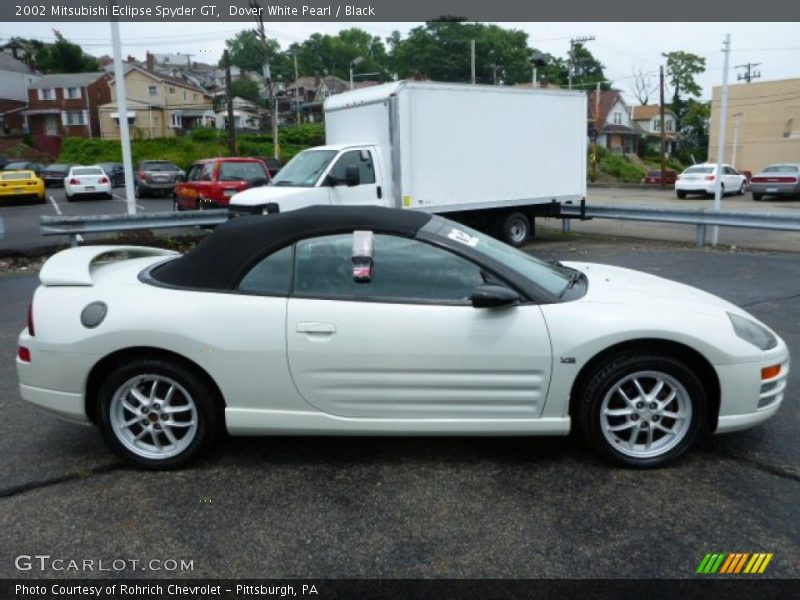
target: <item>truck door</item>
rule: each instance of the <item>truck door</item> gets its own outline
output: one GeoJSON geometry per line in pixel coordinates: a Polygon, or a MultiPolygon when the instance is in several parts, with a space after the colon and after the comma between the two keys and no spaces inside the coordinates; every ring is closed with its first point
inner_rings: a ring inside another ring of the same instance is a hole
{"type": "Polygon", "coordinates": [[[387,191],[383,189],[378,180],[376,174],[375,153],[372,149],[364,148],[346,151],[340,155],[329,171],[328,175],[334,184],[331,194],[331,205],[384,205],[387,191]],[[356,167],[359,176],[357,185],[349,185],[346,180],[348,167],[356,167]]]}

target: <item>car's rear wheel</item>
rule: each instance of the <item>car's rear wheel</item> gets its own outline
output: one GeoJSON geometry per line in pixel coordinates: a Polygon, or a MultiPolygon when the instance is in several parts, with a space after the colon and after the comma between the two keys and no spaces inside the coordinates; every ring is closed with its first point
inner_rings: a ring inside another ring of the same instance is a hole
{"type": "Polygon", "coordinates": [[[756,201],[760,201],[763,197],[763,195],[758,193],[753,193],[752,196],[753,200],[756,201]]]}
{"type": "Polygon", "coordinates": [[[98,394],[98,422],[105,440],[113,450],[131,464],[150,469],[170,469],[184,466],[201,454],[219,436],[223,420],[222,412],[207,383],[193,371],[180,365],[160,360],[140,359],[118,366],[103,383],[98,394]]]}
{"type": "Polygon", "coordinates": [[[704,421],[706,400],[703,385],[694,373],[683,363],[666,355],[646,354],[620,354],[603,363],[589,377],[580,397],[578,423],[583,436],[604,458],[618,465],[641,468],[659,467],[671,463],[682,455],[694,442],[704,421]]]}
{"type": "Polygon", "coordinates": [[[686,191],[681,190],[677,190],[679,191],[676,191],[677,198],[681,199],[685,199],[687,195],[686,191]]]}
{"type": "Polygon", "coordinates": [[[746,187],[746,182],[742,182],[739,189],[737,193],[737,195],[744,195],[746,187]]]}

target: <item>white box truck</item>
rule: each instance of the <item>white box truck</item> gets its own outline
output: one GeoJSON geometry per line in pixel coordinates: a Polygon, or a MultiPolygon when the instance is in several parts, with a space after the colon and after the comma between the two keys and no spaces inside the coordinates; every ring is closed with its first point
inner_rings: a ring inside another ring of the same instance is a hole
{"type": "Polygon", "coordinates": [[[325,101],[326,145],[302,151],[284,166],[271,185],[246,190],[231,197],[230,209],[234,215],[280,212],[317,204],[372,204],[446,214],[450,218],[481,229],[517,246],[529,241],[535,216],[557,216],[560,203],[585,199],[587,126],[586,99],[582,92],[423,82],[398,81],[332,96],[325,101]]]}

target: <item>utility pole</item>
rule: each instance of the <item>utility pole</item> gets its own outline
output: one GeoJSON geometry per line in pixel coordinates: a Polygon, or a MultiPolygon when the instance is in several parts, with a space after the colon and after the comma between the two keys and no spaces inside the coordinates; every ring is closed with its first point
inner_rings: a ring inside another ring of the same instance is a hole
{"type": "Polygon", "coordinates": [[[575,62],[574,50],[576,46],[584,44],[589,41],[592,41],[596,39],[594,35],[587,36],[580,36],[570,40],[569,64],[568,67],[568,89],[572,89],[573,74],[575,62]]]}
{"type": "Polygon", "coordinates": [[[600,102],[601,82],[597,82],[596,86],[595,95],[594,120],[594,130],[592,150],[592,157],[591,180],[593,183],[596,178],[597,154],[597,148],[598,150],[597,142],[600,132],[600,117],[599,112],[600,102]]]}
{"type": "Polygon", "coordinates": [[[733,115],[734,119],[734,133],[732,153],[731,166],[736,170],[737,153],[738,139],[739,135],[740,119],[744,114],[740,112],[733,115]]]}
{"type": "Polygon", "coordinates": [[[751,63],[747,63],[742,65],[736,65],[735,68],[738,69],[745,69],[745,73],[737,73],[737,81],[745,80],[749,85],[752,79],[756,79],[761,77],[760,71],[755,70],[755,68],[763,63],[751,63]]]}
{"type": "MultiPolygon", "coordinates": [[[[136,208],[133,171],[127,105],[125,78],[122,57],[119,23],[118,18],[111,18],[111,25],[115,86],[116,90],[120,131],[120,138],[125,178],[125,187],[127,210],[127,214],[136,214],[136,208]]],[[[116,1],[112,0],[111,4],[116,6],[116,1]]]]}
{"type": "Polygon", "coordinates": [[[665,116],[664,94],[665,88],[664,68],[662,64],[659,71],[660,83],[660,105],[659,109],[660,127],[660,142],[661,184],[661,188],[665,190],[666,184],[665,179],[666,161],[666,157],[665,153],[666,147],[665,116]]]}
{"type": "Polygon", "coordinates": [[[471,41],[471,83],[474,85],[476,82],[476,66],[475,68],[476,60],[476,56],[475,41],[473,38],[471,41]]]}
{"type": "MultiPolygon", "coordinates": [[[[724,161],[728,106],[728,77],[730,53],[730,34],[728,33],[725,38],[723,49],[724,57],[723,77],[721,93],[721,101],[719,125],[719,134],[717,158],[715,173],[715,193],[714,210],[718,212],[721,208],[722,187],[722,162],[724,161]]],[[[719,226],[714,226],[712,232],[712,245],[717,246],[719,239],[719,226]]]]}
{"type": "Polygon", "coordinates": [[[298,81],[299,77],[298,72],[298,66],[297,53],[295,52],[293,56],[294,58],[294,64],[295,86],[295,104],[296,120],[296,124],[300,124],[300,107],[299,90],[298,81]]]}
{"type": "Polygon", "coordinates": [[[230,156],[237,156],[235,126],[234,117],[232,87],[230,64],[230,58],[228,49],[225,49],[223,55],[225,74],[226,93],[227,105],[228,131],[228,143],[230,156]]]}

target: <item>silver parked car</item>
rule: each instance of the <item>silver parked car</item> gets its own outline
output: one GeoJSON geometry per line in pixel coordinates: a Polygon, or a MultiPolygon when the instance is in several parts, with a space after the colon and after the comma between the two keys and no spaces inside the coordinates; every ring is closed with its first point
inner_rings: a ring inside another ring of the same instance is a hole
{"type": "Polygon", "coordinates": [[[800,163],[782,163],[769,165],[751,178],[750,189],[754,200],[760,200],[764,196],[795,196],[800,197],[800,163]]]}

